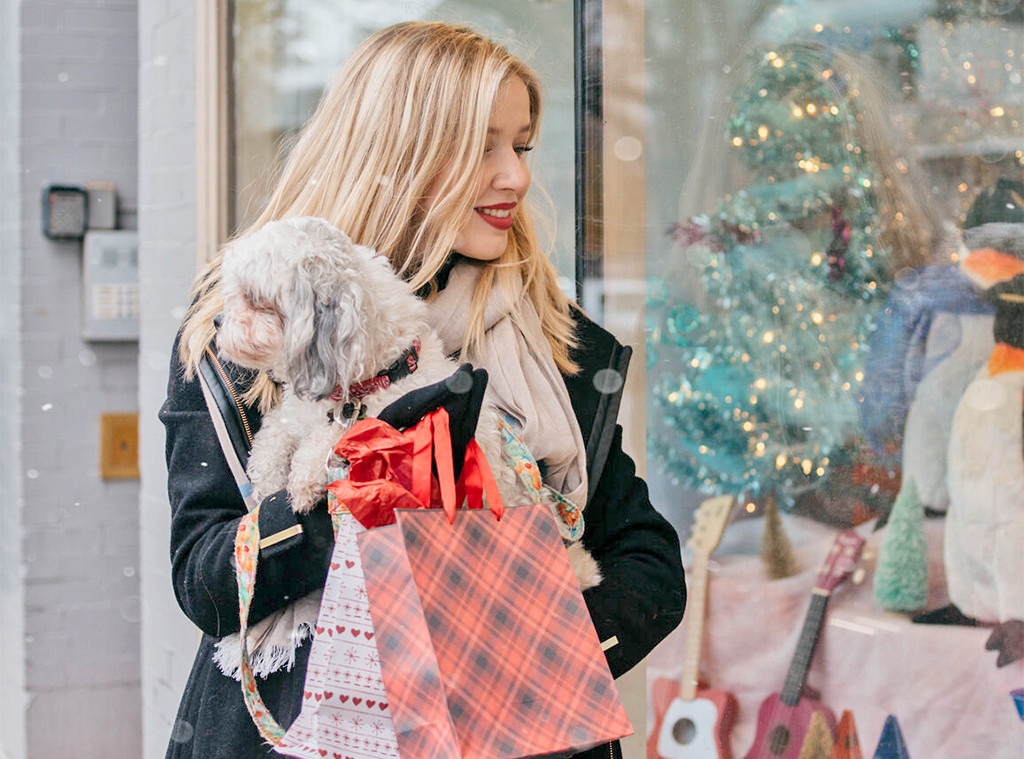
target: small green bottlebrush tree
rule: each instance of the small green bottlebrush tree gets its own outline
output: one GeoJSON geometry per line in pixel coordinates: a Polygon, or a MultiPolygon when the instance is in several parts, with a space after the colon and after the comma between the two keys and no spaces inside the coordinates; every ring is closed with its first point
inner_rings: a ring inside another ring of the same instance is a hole
{"type": "Polygon", "coordinates": [[[910,612],[922,609],[926,605],[928,589],[928,567],[927,544],[924,532],[924,509],[913,481],[909,480],[904,482],[892,508],[879,554],[873,589],[876,604],[887,611],[910,612]]]}
{"type": "Polygon", "coordinates": [[[760,549],[760,556],[762,564],[768,577],[772,579],[781,579],[792,576],[798,571],[799,567],[794,554],[791,542],[783,524],[774,495],[769,495],[765,504],[764,523],[760,549]]]}

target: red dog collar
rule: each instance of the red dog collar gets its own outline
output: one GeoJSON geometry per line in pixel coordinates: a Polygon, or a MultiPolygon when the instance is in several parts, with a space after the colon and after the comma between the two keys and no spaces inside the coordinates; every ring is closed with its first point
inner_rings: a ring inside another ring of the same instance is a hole
{"type": "Polygon", "coordinates": [[[333,401],[352,400],[360,400],[374,392],[384,389],[416,371],[421,344],[420,339],[416,338],[413,343],[394,363],[371,378],[353,384],[344,392],[340,386],[336,387],[330,397],[333,401]]]}

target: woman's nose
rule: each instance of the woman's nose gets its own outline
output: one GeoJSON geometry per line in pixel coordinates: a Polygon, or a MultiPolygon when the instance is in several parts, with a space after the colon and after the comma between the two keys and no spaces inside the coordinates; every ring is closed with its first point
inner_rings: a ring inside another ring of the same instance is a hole
{"type": "Polygon", "coordinates": [[[524,193],[529,186],[531,179],[530,170],[518,153],[509,150],[510,156],[504,159],[495,178],[496,189],[508,189],[513,190],[520,194],[524,193]]]}

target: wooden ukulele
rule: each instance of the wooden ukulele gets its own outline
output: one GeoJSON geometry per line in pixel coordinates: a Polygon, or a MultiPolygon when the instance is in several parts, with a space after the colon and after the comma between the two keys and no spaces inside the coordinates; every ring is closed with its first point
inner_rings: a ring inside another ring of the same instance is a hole
{"type": "Polygon", "coordinates": [[[733,695],[724,691],[698,687],[700,657],[706,606],[707,571],[710,556],[719,543],[734,503],[733,496],[721,496],[704,501],[697,511],[689,545],[693,549],[694,559],[689,578],[685,634],[684,664],[680,680],[659,678],[652,684],[652,700],[656,716],[654,729],[648,740],[647,759],[732,759],[728,736],[736,717],[737,703],[733,695]]]}
{"type": "Polygon", "coordinates": [[[836,720],[833,712],[824,704],[804,696],[803,692],[813,655],[819,639],[827,605],[831,594],[852,572],[865,542],[855,531],[847,530],[838,534],[819,572],[798,644],[781,693],[772,694],[763,701],[759,709],[754,742],[744,759],[798,759],[813,713],[820,712],[834,735],[836,728],[836,720]]]}

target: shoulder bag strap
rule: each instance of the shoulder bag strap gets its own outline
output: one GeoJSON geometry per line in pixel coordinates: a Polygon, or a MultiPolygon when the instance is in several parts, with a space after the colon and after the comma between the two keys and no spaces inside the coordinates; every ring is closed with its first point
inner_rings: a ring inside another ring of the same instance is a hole
{"type": "Polygon", "coordinates": [[[237,392],[212,349],[208,347],[200,362],[198,377],[223,452],[247,508],[251,512],[258,505],[252,495],[253,488],[245,469],[252,440],[244,426],[244,418],[238,405],[237,392]]]}

